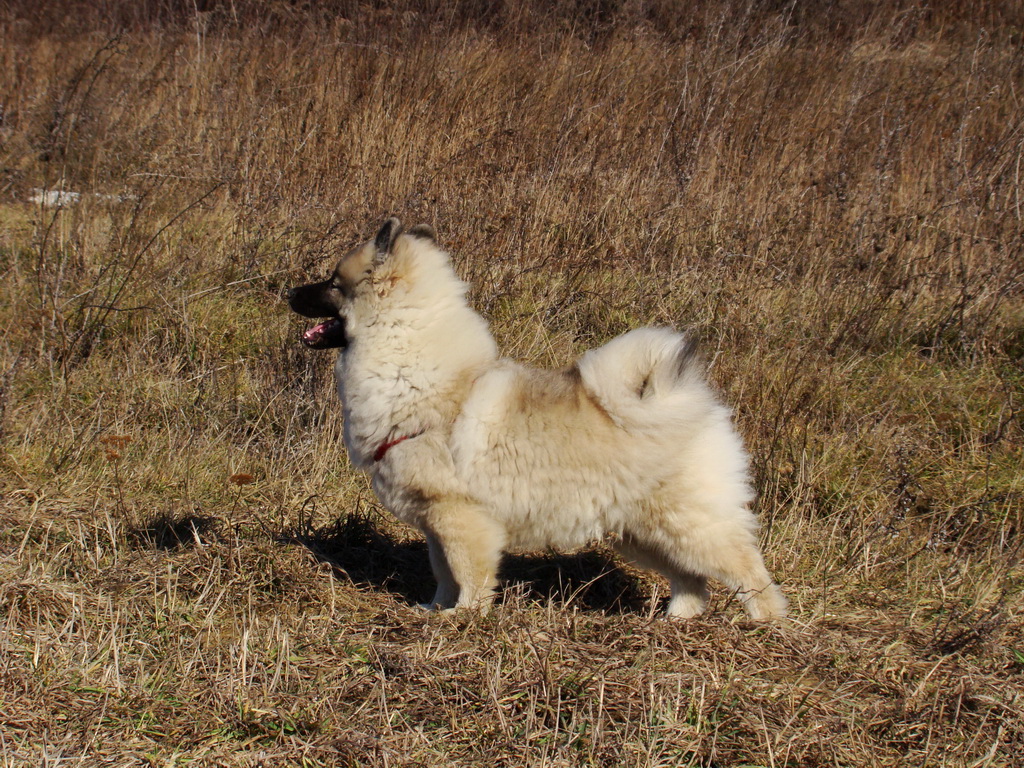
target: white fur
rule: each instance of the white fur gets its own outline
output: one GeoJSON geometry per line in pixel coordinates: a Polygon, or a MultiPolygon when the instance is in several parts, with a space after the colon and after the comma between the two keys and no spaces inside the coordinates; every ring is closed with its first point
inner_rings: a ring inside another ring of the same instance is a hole
{"type": "Polygon", "coordinates": [[[683,354],[684,337],[661,327],[637,329],[585,354],[572,371],[541,371],[499,357],[485,321],[465,303],[466,285],[455,276],[446,254],[427,238],[402,236],[342,310],[351,342],[336,363],[338,390],[344,405],[346,445],[355,464],[371,472],[377,493],[390,512],[425,531],[438,586],[434,607],[486,603],[495,585],[498,560],[504,548],[577,547],[611,533],[623,554],[666,575],[672,586],[669,614],[689,617],[702,611],[707,599],[705,580],[711,576],[736,591],[752,618],[784,616],[785,600],[764,567],[756,541],[756,521],[747,507],[752,498],[745,453],[726,408],[717,401],[693,361],[683,354]],[[376,463],[373,455],[383,443],[407,436],[376,463]]]}

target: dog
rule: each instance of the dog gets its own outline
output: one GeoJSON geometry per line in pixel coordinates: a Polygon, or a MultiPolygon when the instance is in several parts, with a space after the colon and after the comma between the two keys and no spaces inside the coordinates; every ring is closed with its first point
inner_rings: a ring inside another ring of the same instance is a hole
{"type": "Polygon", "coordinates": [[[428,608],[485,607],[493,597],[500,558],[506,549],[577,548],[606,536],[624,557],[666,576],[671,586],[667,615],[692,618],[706,610],[709,577],[727,585],[753,620],[774,620],[785,616],[787,601],[766,569],[758,543],[747,454],[726,409],[707,385],[692,338],[664,328],[638,328],[588,352],[565,370],[540,370],[500,357],[486,321],[466,302],[467,285],[457,277],[431,226],[420,225],[403,232],[399,219],[389,218],[374,238],[343,255],[327,279],[288,290],[289,307],[302,316],[322,320],[302,335],[309,349],[339,349],[335,372],[344,418],[344,440],[353,465],[371,473],[374,490],[390,513],[424,532],[437,588],[428,608]]]}

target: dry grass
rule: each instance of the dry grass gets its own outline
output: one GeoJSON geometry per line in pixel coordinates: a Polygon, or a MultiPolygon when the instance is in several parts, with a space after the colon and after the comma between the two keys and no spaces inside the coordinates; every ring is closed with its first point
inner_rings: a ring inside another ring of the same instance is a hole
{"type": "Polygon", "coordinates": [[[1024,570],[1021,565],[1024,494],[1024,276],[1021,159],[1024,152],[1024,19],[1014,3],[980,2],[965,8],[867,4],[625,3],[434,3],[410,0],[373,10],[348,2],[317,5],[136,3],[6,4],[0,26],[0,765],[380,765],[1007,766],[1024,764],[1024,570]],[[504,596],[491,615],[423,616],[410,606],[430,591],[425,549],[413,534],[382,516],[365,479],[346,466],[328,356],[305,352],[280,296],[391,213],[436,225],[508,354],[559,365],[588,346],[641,323],[669,323],[700,328],[715,379],[736,412],[755,459],[768,561],[792,600],[794,623],[780,628],[747,624],[723,594],[705,619],[669,623],[656,616],[666,588],[600,549],[561,556],[534,552],[508,558],[504,596]],[[35,189],[75,191],[82,197],[58,209],[29,201],[35,189]]]}

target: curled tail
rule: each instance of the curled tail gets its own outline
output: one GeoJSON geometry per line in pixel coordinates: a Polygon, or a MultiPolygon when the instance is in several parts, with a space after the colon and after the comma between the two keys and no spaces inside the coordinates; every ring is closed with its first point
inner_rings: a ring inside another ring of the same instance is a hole
{"type": "Polygon", "coordinates": [[[660,359],[655,361],[651,373],[651,379],[656,393],[670,391],[695,382],[703,382],[703,367],[698,348],[698,341],[695,334],[679,334],[669,331],[674,336],[673,345],[665,350],[666,354],[660,359]]]}
{"type": "Polygon", "coordinates": [[[716,403],[705,382],[695,337],[664,328],[642,328],[631,331],[584,355],[578,364],[584,387],[620,426],[626,429],[662,431],[706,416],[709,404],[716,403]]]}

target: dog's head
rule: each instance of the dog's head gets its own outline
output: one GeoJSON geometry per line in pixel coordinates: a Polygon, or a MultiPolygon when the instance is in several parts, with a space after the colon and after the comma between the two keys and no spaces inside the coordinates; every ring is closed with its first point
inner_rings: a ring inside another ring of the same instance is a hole
{"type": "MultiPolygon", "coordinates": [[[[403,234],[400,221],[393,217],[385,221],[375,238],[353,249],[340,259],[332,273],[326,280],[293,288],[288,291],[287,298],[290,308],[302,316],[324,320],[303,334],[302,340],[305,345],[315,349],[344,348],[348,343],[344,314],[347,305],[356,299],[363,286],[370,283],[376,269],[388,259],[399,236],[403,234]]],[[[427,225],[419,225],[410,229],[406,234],[414,237],[435,240],[435,232],[427,225]]]]}

